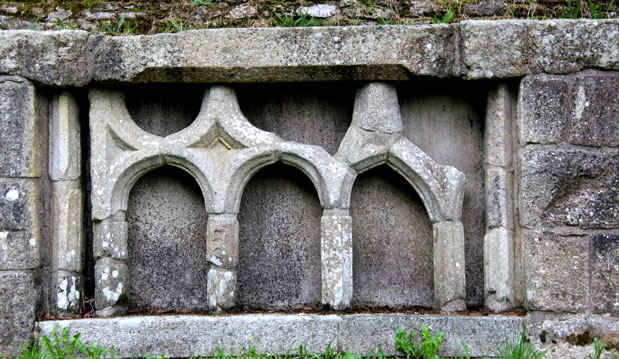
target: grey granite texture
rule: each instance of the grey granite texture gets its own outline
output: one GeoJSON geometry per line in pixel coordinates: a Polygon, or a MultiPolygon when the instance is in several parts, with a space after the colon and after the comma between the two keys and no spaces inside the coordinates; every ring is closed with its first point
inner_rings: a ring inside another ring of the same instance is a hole
{"type": "Polygon", "coordinates": [[[206,310],[206,288],[208,265],[206,254],[206,231],[207,215],[200,189],[191,176],[179,169],[171,167],[164,167],[145,174],[131,190],[127,212],[128,234],[128,262],[130,279],[129,292],[129,308],[162,308],[180,310],[206,310]]]}
{"type": "Polygon", "coordinates": [[[617,202],[619,192],[619,151],[616,147],[607,149],[537,146],[527,146],[520,151],[520,189],[519,193],[520,225],[528,227],[536,225],[573,226],[584,228],[619,228],[619,209],[617,202]]]}
{"type": "Polygon", "coordinates": [[[9,356],[19,352],[32,341],[35,322],[37,318],[37,309],[38,292],[35,281],[35,273],[32,271],[0,271],[0,315],[0,356],[9,356]]]}
{"type": "Polygon", "coordinates": [[[251,307],[286,309],[297,306],[317,306],[321,301],[321,254],[320,225],[322,211],[313,183],[301,172],[288,166],[277,164],[266,168],[256,174],[247,185],[243,193],[239,215],[240,230],[239,235],[240,246],[239,251],[240,256],[238,277],[239,283],[239,304],[251,307]]]}
{"type": "Polygon", "coordinates": [[[32,31],[0,31],[0,72],[23,76],[34,81],[59,86],[81,86],[93,81],[152,82],[268,82],[358,80],[407,80],[416,75],[442,77],[460,76],[472,79],[517,77],[532,73],[568,73],[587,68],[619,70],[619,33],[618,19],[605,20],[487,21],[464,21],[458,24],[399,26],[238,29],[219,29],[190,31],[177,34],[163,34],[148,36],[107,37],[79,31],[36,32],[32,31]]]}
{"type": "Polygon", "coordinates": [[[387,166],[380,166],[359,175],[353,188],[351,207],[351,214],[353,222],[353,306],[384,306],[395,307],[418,306],[432,307],[434,294],[433,267],[433,247],[432,226],[421,200],[410,184],[400,175],[387,166]]]}
{"type": "Polygon", "coordinates": [[[157,317],[139,316],[105,319],[46,321],[38,323],[39,335],[49,335],[55,326],[71,328],[72,333],[79,332],[84,343],[97,343],[103,346],[115,348],[117,357],[125,358],[132,355],[159,354],[169,357],[214,356],[218,347],[234,353],[253,348],[260,353],[297,353],[301,343],[309,353],[323,353],[329,343],[334,350],[342,352],[349,350],[352,354],[365,355],[371,350],[381,348],[386,355],[395,355],[393,340],[397,328],[418,333],[423,323],[435,334],[439,331],[445,332],[445,341],[440,351],[441,355],[462,355],[461,342],[467,343],[471,356],[481,356],[495,348],[505,339],[517,336],[523,328],[524,319],[517,317],[478,317],[389,314],[365,315],[310,315],[248,314],[243,315],[213,316],[169,316],[157,317]]]}
{"type": "Polygon", "coordinates": [[[0,126],[1,130],[0,135],[0,176],[11,177],[40,177],[40,161],[37,119],[37,102],[34,86],[29,82],[21,78],[12,76],[0,76],[0,126]]]}
{"type": "Polygon", "coordinates": [[[554,75],[533,75],[525,77],[521,84],[519,110],[520,143],[524,145],[528,143],[551,144],[565,143],[588,146],[619,146],[619,100],[616,95],[619,91],[619,72],[585,71],[577,74],[568,76],[554,75]]]}

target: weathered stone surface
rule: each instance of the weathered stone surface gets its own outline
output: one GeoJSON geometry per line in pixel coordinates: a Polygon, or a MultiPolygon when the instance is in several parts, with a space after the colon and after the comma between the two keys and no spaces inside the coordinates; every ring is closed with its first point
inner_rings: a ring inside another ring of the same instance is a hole
{"type": "Polygon", "coordinates": [[[528,146],[520,152],[520,191],[519,195],[520,215],[520,222],[522,226],[545,225],[563,225],[578,226],[582,228],[617,228],[619,224],[619,209],[617,202],[619,187],[619,150],[613,149],[604,151],[570,148],[549,149],[533,146],[528,146]]]}
{"type": "Polygon", "coordinates": [[[433,265],[433,244],[431,223],[419,196],[410,184],[400,175],[388,167],[381,166],[359,175],[353,188],[350,212],[352,217],[353,273],[353,305],[406,307],[417,306],[432,307],[434,294],[433,265]]]}
{"type": "Polygon", "coordinates": [[[364,86],[358,90],[355,101],[352,124],[366,131],[374,131],[389,134],[402,132],[403,127],[398,100],[397,89],[392,85],[374,82],[364,86]]]}
{"type": "Polygon", "coordinates": [[[514,255],[513,232],[504,228],[499,227],[489,230],[484,239],[484,290],[485,304],[491,311],[500,312],[508,310],[516,306],[514,288],[514,255]]]}
{"type": "Polygon", "coordinates": [[[93,234],[94,240],[94,254],[95,258],[104,257],[108,257],[116,259],[127,259],[129,255],[128,244],[128,223],[124,221],[115,221],[110,219],[100,222],[95,222],[93,234]]]}
{"type": "Polygon", "coordinates": [[[0,270],[31,269],[38,267],[40,262],[39,257],[39,239],[33,236],[37,232],[23,231],[0,231],[0,270]]]}
{"type": "Polygon", "coordinates": [[[239,212],[240,240],[238,273],[239,289],[239,304],[251,307],[268,308],[289,308],[306,305],[315,306],[321,302],[321,249],[320,234],[322,209],[318,201],[316,191],[312,183],[305,174],[288,166],[277,164],[263,169],[255,175],[245,187],[239,212]]]}
{"type": "Polygon", "coordinates": [[[512,190],[513,186],[511,174],[503,168],[489,166],[486,170],[486,181],[485,185],[486,195],[486,229],[492,229],[502,227],[508,229],[513,229],[513,211],[512,190]]]}
{"type": "Polygon", "coordinates": [[[183,34],[165,34],[152,36],[112,37],[92,36],[90,40],[95,61],[94,79],[146,82],[155,80],[159,82],[267,82],[357,80],[407,80],[410,73],[444,77],[453,74],[456,47],[454,28],[446,24],[433,26],[347,27],[335,27],[244,29],[214,29],[206,31],[194,31],[183,34]],[[230,43],[243,52],[237,56],[230,53],[230,43]],[[349,67],[344,71],[340,70],[343,63],[349,67]],[[150,54],[143,57],[132,54],[150,54]],[[265,53],[264,48],[271,49],[265,53]]]}
{"type": "Polygon", "coordinates": [[[239,244],[239,224],[235,214],[211,214],[208,218],[206,237],[206,248],[208,261],[217,266],[221,266],[231,268],[238,264],[239,244]]]}
{"type": "Polygon", "coordinates": [[[563,132],[566,128],[567,115],[569,112],[569,83],[562,77],[543,75],[527,76],[521,83],[519,106],[519,118],[520,140],[521,144],[534,143],[556,143],[561,141],[563,132]]]}
{"type": "Polygon", "coordinates": [[[138,353],[155,353],[170,357],[215,356],[218,349],[235,354],[252,348],[261,353],[296,353],[301,343],[311,353],[323,352],[329,343],[336,348],[339,317],[334,315],[292,315],[270,314],[252,314],[246,315],[211,316],[134,316],[121,318],[55,321],[44,321],[38,323],[40,334],[50,336],[55,326],[71,328],[71,335],[80,332],[80,339],[88,344],[95,343],[104,347],[115,347],[117,358],[127,358],[138,353]]]}
{"type": "Polygon", "coordinates": [[[589,305],[589,240],[588,236],[561,235],[556,233],[541,231],[525,231],[521,233],[524,246],[524,269],[526,293],[525,303],[526,309],[559,312],[581,312],[587,309],[589,305]]]}
{"type": "Polygon", "coordinates": [[[616,316],[619,311],[618,285],[619,281],[619,233],[605,233],[593,235],[591,239],[591,298],[594,312],[607,313],[612,313],[616,316]]]}
{"type": "Polygon", "coordinates": [[[238,293],[237,286],[237,278],[236,271],[228,269],[211,266],[208,272],[207,279],[208,307],[219,312],[222,309],[229,309],[235,306],[238,293]]]}
{"type": "Polygon", "coordinates": [[[616,95],[619,91],[619,72],[585,72],[572,88],[571,96],[573,103],[571,107],[571,114],[569,131],[567,136],[569,143],[596,146],[619,146],[619,99],[616,95]]]}
{"type": "Polygon", "coordinates": [[[37,179],[14,179],[0,178],[0,231],[14,231],[27,230],[33,233],[33,238],[37,241],[36,245],[38,245],[38,215],[39,187],[37,179]]]}
{"type": "Polygon", "coordinates": [[[321,84],[307,83],[302,85],[296,84],[267,84],[263,84],[241,87],[237,90],[240,107],[251,124],[265,131],[271,132],[288,141],[295,141],[301,143],[322,146],[329,154],[335,154],[351,122],[354,96],[356,89],[348,85],[335,83],[321,84]]]}
{"type": "Polygon", "coordinates": [[[81,153],[80,134],[79,111],[75,98],[69,92],[64,92],[55,96],[52,102],[52,110],[49,122],[49,142],[50,146],[49,155],[49,173],[50,179],[55,181],[62,180],[75,180],[79,178],[81,174],[81,153]]]}
{"type": "Polygon", "coordinates": [[[98,312],[110,307],[126,307],[127,299],[129,276],[129,270],[125,262],[107,258],[100,258],[95,265],[95,295],[96,307],[98,312]]]}
{"type": "Polygon", "coordinates": [[[0,271],[0,355],[7,356],[17,356],[21,351],[33,338],[33,330],[36,313],[36,303],[38,294],[35,286],[33,272],[29,271],[0,271]]]}
{"type": "MultiPolygon", "coordinates": [[[[568,344],[581,346],[587,344],[592,344],[595,338],[599,339],[601,343],[607,347],[617,348],[619,344],[619,324],[614,316],[609,315],[585,314],[561,314],[545,312],[528,312],[525,318],[527,336],[535,346],[539,346],[543,345],[568,343],[568,344]]],[[[579,359],[585,357],[576,357],[579,359]]]]}
{"type": "Polygon", "coordinates": [[[501,78],[514,77],[528,72],[530,68],[528,61],[532,52],[529,42],[529,29],[530,23],[520,20],[508,20],[499,22],[476,20],[474,21],[464,21],[460,23],[462,73],[466,77],[474,79],[496,77],[501,78]]]}
{"type": "Polygon", "coordinates": [[[19,75],[35,81],[57,86],[84,85],[90,81],[93,68],[92,65],[93,59],[89,54],[89,48],[95,44],[88,44],[89,36],[86,31],[32,31],[21,30],[17,31],[0,31],[0,72],[19,75]]]}
{"type": "Polygon", "coordinates": [[[531,22],[529,30],[529,46],[532,51],[527,54],[534,55],[534,60],[530,60],[532,72],[563,73],[575,72],[587,68],[605,68],[615,70],[619,69],[619,22],[616,18],[607,20],[586,20],[582,21],[564,20],[558,20],[531,22]]]}
{"type": "Polygon", "coordinates": [[[421,337],[421,327],[424,323],[435,336],[440,331],[446,333],[439,354],[443,356],[458,356],[463,355],[462,343],[466,344],[472,357],[481,357],[490,353],[501,344],[507,338],[515,337],[522,330],[523,322],[522,318],[510,317],[433,316],[392,314],[382,315],[360,315],[341,315],[342,320],[338,342],[340,350],[344,351],[350,349],[353,354],[362,355],[374,352],[377,348],[381,348],[386,356],[398,355],[394,347],[394,337],[397,329],[401,328],[407,332],[414,331],[416,340],[421,337]]]}
{"type": "MultiPolygon", "coordinates": [[[[129,306],[135,308],[158,308],[201,311],[207,309],[207,273],[208,269],[207,248],[214,236],[207,236],[207,226],[213,230],[211,215],[207,217],[204,199],[198,186],[193,178],[184,171],[171,167],[165,167],[145,174],[132,188],[127,212],[130,279],[129,306]]],[[[233,217],[226,221],[233,227],[226,227],[225,239],[235,243],[234,238],[230,237],[234,228],[233,217]]],[[[222,215],[218,215],[216,221],[221,223],[222,215]]],[[[231,251],[225,258],[234,255],[231,251]]],[[[233,245],[227,250],[232,251],[233,245]]]]}
{"type": "Polygon", "coordinates": [[[587,71],[579,74],[567,76],[549,75],[534,75],[526,77],[521,84],[519,104],[519,117],[520,139],[521,144],[533,143],[550,144],[564,142],[581,145],[594,146],[617,146],[619,142],[619,127],[616,120],[619,116],[619,102],[614,95],[619,91],[619,74],[611,72],[587,71]]]}
{"type": "MultiPolygon", "coordinates": [[[[40,177],[40,164],[36,101],[34,85],[20,77],[0,76],[0,126],[2,130],[0,134],[0,176],[15,177],[40,177]]],[[[5,59],[0,55],[0,64],[5,59]]],[[[3,43],[0,47],[0,54],[2,53],[3,43]]],[[[2,37],[0,33],[0,44],[2,37]]]]}
{"type": "Polygon", "coordinates": [[[413,75],[445,77],[461,75],[468,78],[515,77],[538,72],[561,73],[578,71],[584,68],[619,69],[619,48],[617,19],[604,20],[498,21],[465,21],[456,25],[429,25],[407,26],[281,28],[246,29],[214,29],[148,36],[106,37],[79,31],[34,32],[30,31],[0,31],[0,72],[18,75],[47,84],[62,86],[83,85],[91,81],[166,82],[269,82],[359,80],[407,80],[413,75]]]}
{"type": "Polygon", "coordinates": [[[461,222],[455,222],[447,221],[433,224],[434,247],[434,300],[436,308],[446,312],[461,311],[466,309],[465,300],[466,296],[464,234],[463,226],[461,222]]]}
{"type": "Polygon", "coordinates": [[[63,317],[69,317],[79,315],[82,303],[83,303],[83,280],[81,275],[75,273],[64,271],[57,271],[52,274],[52,290],[51,297],[53,309],[58,316],[63,317]]]}
{"type": "Polygon", "coordinates": [[[607,20],[561,20],[539,21],[514,20],[502,21],[464,21],[460,23],[462,73],[465,77],[473,79],[496,77],[502,78],[542,72],[555,73],[575,72],[585,68],[603,68],[615,70],[619,68],[619,27],[616,19],[607,20]]]}
{"type": "Polygon", "coordinates": [[[85,243],[85,235],[83,227],[83,210],[84,206],[83,191],[80,181],[60,181],[52,183],[52,205],[51,209],[52,245],[52,266],[56,269],[61,269],[67,271],[81,272],[83,263],[85,243]]]}
{"type": "Polygon", "coordinates": [[[155,353],[170,357],[214,356],[221,347],[232,353],[238,353],[253,348],[259,353],[296,353],[301,343],[309,353],[323,353],[328,344],[340,351],[350,350],[351,354],[364,355],[381,347],[386,355],[396,355],[393,340],[397,328],[416,332],[417,339],[422,324],[427,325],[434,335],[439,331],[445,332],[445,339],[440,351],[440,355],[453,356],[462,354],[462,342],[466,343],[472,356],[483,356],[501,345],[505,339],[518,336],[524,324],[523,318],[515,317],[428,316],[396,314],[376,315],[306,315],[251,314],[245,315],[210,316],[138,316],[104,319],[45,321],[37,323],[40,335],[50,336],[55,327],[71,329],[70,334],[81,333],[80,339],[87,344],[96,343],[101,346],[115,348],[117,357],[129,357],[138,353],[155,353]]]}
{"type": "Polygon", "coordinates": [[[482,305],[484,276],[483,263],[483,239],[485,232],[484,216],[480,214],[487,212],[485,206],[483,160],[484,120],[482,110],[486,105],[488,88],[475,82],[448,81],[447,82],[428,81],[412,81],[398,85],[398,92],[404,125],[403,135],[427,154],[435,161],[441,164],[454,166],[466,176],[461,220],[464,226],[467,291],[467,305],[482,305]]]}
{"type": "Polygon", "coordinates": [[[488,96],[486,111],[484,142],[485,163],[490,165],[508,168],[512,165],[512,94],[507,84],[501,83],[490,89],[488,96]]]}
{"type": "Polygon", "coordinates": [[[352,219],[347,210],[325,210],[321,219],[321,251],[322,303],[329,305],[336,309],[344,309],[349,307],[353,293],[353,268],[352,219]]]}

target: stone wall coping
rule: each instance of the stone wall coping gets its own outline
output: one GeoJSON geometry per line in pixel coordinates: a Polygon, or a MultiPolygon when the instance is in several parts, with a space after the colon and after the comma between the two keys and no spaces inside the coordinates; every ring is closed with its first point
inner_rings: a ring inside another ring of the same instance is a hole
{"type": "Polygon", "coordinates": [[[172,34],[114,37],[80,31],[52,31],[46,32],[23,30],[0,31],[0,74],[18,75],[43,84],[57,86],[83,86],[93,82],[148,83],[152,82],[211,83],[291,82],[356,80],[369,81],[408,80],[416,76],[471,79],[512,78],[537,73],[566,74],[588,69],[619,70],[619,19],[595,20],[563,20],[472,20],[449,25],[375,26],[287,28],[240,28],[195,30],[172,34]]]}

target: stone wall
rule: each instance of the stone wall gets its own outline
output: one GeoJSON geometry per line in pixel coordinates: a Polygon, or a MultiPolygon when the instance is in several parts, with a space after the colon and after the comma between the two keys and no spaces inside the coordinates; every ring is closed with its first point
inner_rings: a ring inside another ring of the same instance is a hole
{"type": "MultiPolygon", "coordinates": [[[[481,355],[491,342],[462,331],[462,323],[477,328],[480,337],[498,328],[506,335],[515,334],[523,323],[534,343],[588,343],[596,335],[611,347],[619,347],[617,284],[619,280],[619,152],[619,21],[546,21],[464,22],[457,25],[197,31],[171,35],[108,37],[77,31],[48,32],[2,31],[0,39],[0,289],[0,354],[13,355],[32,340],[36,325],[43,333],[68,322],[39,320],[96,314],[107,319],[71,321],[85,332],[84,339],[116,345],[124,354],[138,347],[122,329],[107,339],[88,327],[127,328],[127,320],[177,330],[178,319],[152,324],[153,317],[119,318],[127,311],[227,312],[243,310],[416,310],[447,313],[477,310],[500,313],[522,308],[527,316],[506,322],[501,313],[488,318],[369,314],[365,316],[272,317],[282,330],[267,331],[272,343],[305,339],[286,328],[301,319],[309,332],[327,330],[338,347],[365,354],[369,345],[388,346],[396,325],[412,328],[425,320],[454,340],[473,339],[473,352],[481,355]],[[360,343],[352,327],[384,334],[360,343]]],[[[233,337],[241,335],[234,325],[261,326],[261,318],[239,314],[230,318],[214,316],[203,319],[233,337]]],[[[166,348],[168,357],[189,355],[180,342],[166,348]]],[[[210,355],[217,345],[205,344],[194,355],[210,355]]],[[[444,354],[454,354],[458,347],[449,343],[444,354]]],[[[191,327],[195,317],[178,317],[191,327]]]]}

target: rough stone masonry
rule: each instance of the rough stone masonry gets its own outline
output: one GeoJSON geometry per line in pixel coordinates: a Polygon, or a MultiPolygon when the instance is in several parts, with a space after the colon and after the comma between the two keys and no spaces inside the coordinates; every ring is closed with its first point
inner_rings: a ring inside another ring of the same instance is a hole
{"type": "Polygon", "coordinates": [[[447,333],[442,355],[455,355],[462,339],[480,356],[525,326],[530,339],[538,346],[560,343],[565,358],[576,344],[597,336],[610,348],[619,348],[618,292],[619,274],[619,20],[511,21],[468,21],[451,25],[237,29],[218,29],[146,36],[109,37],[78,31],[0,31],[0,355],[15,355],[38,335],[49,334],[57,324],[82,332],[82,340],[115,347],[122,357],[141,350],[176,357],[213,354],[216,348],[240,344],[284,352],[293,341],[321,351],[331,341],[337,349],[362,354],[374,348],[391,348],[394,329],[418,330],[422,323],[447,333]],[[165,310],[225,313],[247,306],[275,310],[305,307],[350,310],[361,304],[396,311],[418,305],[438,315],[391,314],[327,315],[238,314],[230,316],[121,316],[140,306],[165,310]],[[187,232],[172,226],[174,215],[155,216],[159,208],[186,209],[187,232]],[[132,327],[170,335],[150,342],[139,341],[132,327]],[[162,298],[156,291],[159,278],[173,281],[180,288],[162,298]],[[181,262],[157,265],[162,253],[175,253],[181,262]],[[485,317],[461,315],[480,306],[495,314],[485,317]],[[354,230],[375,223],[393,231],[354,230]],[[163,268],[190,268],[167,278],[163,268]],[[40,321],[47,314],[72,321],[40,321]],[[142,94],[171,91],[155,100],[142,94]],[[99,319],[78,319],[92,309],[99,319]],[[500,314],[522,308],[524,317],[500,314]],[[144,193],[144,182],[158,190],[144,193]],[[252,295],[262,287],[268,297],[252,295]],[[155,281],[145,283],[144,270],[155,281]],[[259,209],[265,216],[247,216],[259,209]],[[174,242],[179,232],[185,242],[174,242]]]}

